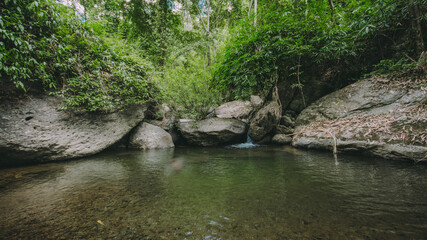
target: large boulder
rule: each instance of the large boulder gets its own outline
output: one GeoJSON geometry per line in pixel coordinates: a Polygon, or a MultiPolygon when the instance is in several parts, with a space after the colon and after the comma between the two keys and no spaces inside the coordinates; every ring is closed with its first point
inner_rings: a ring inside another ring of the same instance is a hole
{"type": "Polygon", "coordinates": [[[22,162],[34,161],[36,162],[67,159],[81,157],[91,155],[100,152],[113,144],[119,140],[144,119],[144,114],[146,110],[145,106],[132,107],[125,111],[110,113],[83,113],[75,114],[58,110],[61,99],[57,97],[48,96],[32,97],[16,100],[8,100],[2,99],[0,106],[0,165],[8,164],[18,164],[22,162]]]}
{"type": "Polygon", "coordinates": [[[423,79],[418,82],[409,80],[405,82],[399,81],[394,81],[381,77],[375,77],[357,82],[320,99],[306,109],[297,117],[295,135],[293,139],[293,146],[309,148],[331,149],[335,148],[339,151],[357,151],[380,157],[391,159],[408,159],[416,161],[427,160],[427,112],[426,108],[427,96],[427,89],[419,87],[426,84],[427,80],[423,79]]]}
{"type": "Polygon", "coordinates": [[[209,118],[211,119],[207,119],[199,121],[185,121],[183,120],[178,123],[178,128],[182,135],[189,144],[201,146],[209,146],[222,145],[230,143],[242,142],[242,141],[246,140],[246,133],[247,125],[243,122],[239,120],[235,119],[209,118]]]}
{"type": "Polygon", "coordinates": [[[180,139],[180,137],[175,125],[176,125],[176,121],[175,116],[170,116],[172,117],[166,118],[166,117],[161,120],[148,120],[147,122],[151,124],[161,128],[170,134],[172,138],[174,144],[178,143],[180,139]]]}
{"type": "Polygon", "coordinates": [[[171,135],[163,129],[157,126],[145,122],[138,126],[135,130],[131,136],[129,140],[129,148],[140,149],[156,149],[173,148],[174,144],[171,135]]]}
{"type": "Polygon", "coordinates": [[[265,136],[273,131],[279,122],[281,115],[281,107],[276,101],[272,101],[258,111],[252,119],[250,125],[248,135],[255,141],[261,141],[265,136]]]}
{"type": "Polygon", "coordinates": [[[219,118],[230,118],[243,119],[247,119],[252,111],[253,107],[250,101],[245,101],[235,100],[237,101],[233,101],[225,103],[221,105],[215,109],[215,115],[219,118]]]}

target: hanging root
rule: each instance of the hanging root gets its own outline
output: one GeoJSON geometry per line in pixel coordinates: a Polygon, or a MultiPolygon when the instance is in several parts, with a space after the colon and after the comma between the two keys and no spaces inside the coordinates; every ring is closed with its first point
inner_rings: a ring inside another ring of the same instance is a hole
{"type": "Polygon", "coordinates": [[[337,141],[336,136],[329,131],[326,132],[332,137],[333,143],[333,154],[336,155],[337,155],[337,141]]]}

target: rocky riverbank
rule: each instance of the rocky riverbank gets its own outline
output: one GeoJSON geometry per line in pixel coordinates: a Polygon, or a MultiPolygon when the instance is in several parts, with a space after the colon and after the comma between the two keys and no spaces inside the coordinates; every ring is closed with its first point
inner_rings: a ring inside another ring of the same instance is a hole
{"type": "Polygon", "coordinates": [[[373,77],[355,83],[322,98],[304,110],[298,117],[296,121],[296,131],[291,145],[298,147],[321,149],[342,152],[359,152],[389,159],[406,159],[418,162],[427,160],[427,94],[426,79],[410,80],[400,80],[394,81],[385,77],[373,77]]]}
{"type": "Polygon", "coordinates": [[[163,118],[155,120],[145,119],[146,106],[135,106],[126,110],[109,113],[79,113],[65,112],[58,109],[62,99],[50,96],[36,96],[4,101],[0,104],[0,165],[14,165],[23,162],[36,162],[60,160],[82,157],[95,154],[113,145],[137,149],[172,148],[178,143],[199,146],[228,145],[245,141],[248,135],[257,143],[286,145],[291,144],[295,147],[314,149],[324,149],[336,152],[356,152],[391,159],[421,161],[427,161],[427,94],[426,79],[394,81],[385,77],[373,77],[355,83],[321,98],[302,111],[297,118],[283,107],[278,100],[266,101],[257,96],[252,96],[251,101],[232,101],[212,109],[205,120],[176,119],[166,105],[162,106],[163,118]]]}
{"type": "Polygon", "coordinates": [[[8,100],[2,99],[0,106],[0,165],[14,165],[23,162],[36,162],[60,160],[82,157],[98,153],[112,145],[121,139],[137,125],[138,125],[145,116],[146,106],[135,106],[123,111],[119,111],[111,113],[76,113],[61,111],[58,108],[61,103],[61,98],[45,95],[39,96],[29,96],[19,99],[8,100]]]}

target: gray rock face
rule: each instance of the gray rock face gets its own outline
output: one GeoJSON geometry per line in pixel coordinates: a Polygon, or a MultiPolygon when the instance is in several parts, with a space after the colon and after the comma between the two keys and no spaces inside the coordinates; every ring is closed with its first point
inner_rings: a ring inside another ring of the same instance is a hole
{"type": "Polygon", "coordinates": [[[252,106],[251,102],[247,101],[243,101],[235,100],[237,101],[228,102],[221,105],[215,109],[215,113],[218,118],[230,118],[243,119],[247,119],[252,111],[252,106]]]}
{"type": "Polygon", "coordinates": [[[366,153],[376,156],[391,159],[408,159],[416,161],[427,160],[427,110],[424,104],[427,100],[427,89],[423,89],[415,85],[404,87],[389,82],[385,79],[372,78],[360,81],[328,95],[322,98],[304,110],[298,117],[296,121],[295,137],[293,139],[293,146],[300,147],[324,149],[332,149],[335,144],[339,151],[357,151],[366,153]]]}
{"type": "Polygon", "coordinates": [[[284,145],[286,144],[290,144],[292,141],[292,137],[289,136],[284,134],[277,134],[273,136],[272,141],[273,143],[278,144],[284,145]]]}
{"type": "Polygon", "coordinates": [[[255,115],[251,121],[248,134],[254,141],[258,141],[262,140],[265,136],[274,130],[276,126],[279,122],[281,115],[281,107],[277,102],[273,101],[268,104],[259,110],[255,115]]]}
{"type": "Polygon", "coordinates": [[[0,164],[17,164],[21,161],[35,161],[39,162],[43,161],[67,159],[81,157],[94,154],[103,150],[118,141],[134,127],[143,120],[146,107],[135,107],[125,111],[106,114],[96,113],[73,114],[65,112],[58,111],[58,106],[60,102],[59,98],[48,96],[43,96],[11,101],[2,100],[0,104],[0,164]]]}
{"type": "MultiPolygon", "coordinates": [[[[405,159],[409,160],[420,161],[426,160],[425,156],[427,153],[427,148],[424,146],[409,145],[399,144],[390,144],[383,142],[372,142],[357,140],[345,140],[337,139],[337,145],[338,151],[347,152],[365,152],[375,156],[388,159],[401,160],[405,159]]],[[[295,147],[302,147],[312,149],[332,149],[333,140],[325,138],[299,137],[297,141],[294,141],[292,145],[295,147]]]]}
{"type": "Polygon", "coordinates": [[[170,134],[174,143],[178,143],[180,139],[180,137],[178,133],[175,124],[176,126],[176,120],[175,116],[172,115],[168,117],[165,117],[161,120],[149,120],[147,121],[148,123],[156,126],[161,128],[170,134]]]}
{"type": "Polygon", "coordinates": [[[163,129],[157,126],[145,122],[137,127],[135,131],[131,136],[129,142],[129,148],[140,149],[156,149],[173,148],[174,144],[171,135],[163,129]]]}
{"type": "Polygon", "coordinates": [[[211,119],[207,119],[199,121],[180,121],[178,124],[178,128],[182,135],[186,140],[189,144],[200,146],[210,146],[221,145],[230,143],[241,142],[246,140],[246,131],[247,127],[245,123],[239,120],[235,119],[209,118],[211,119]]]}
{"type": "Polygon", "coordinates": [[[262,106],[264,102],[261,98],[261,97],[255,95],[251,95],[251,97],[250,101],[253,107],[257,109],[258,108],[262,106]]]}
{"type": "Polygon", "coordinates": [[[303,111],[298,117],[296,121],[296,125],[300,125],[308,123],[315,117],[331,119],[336,119],[361,113],[381,113],[394,110],[396,110],[396,107],[402,105],[397,100],[401,99],[408,92],[405,90],[383,88],[377,89],[375,81],[367,79],[353,84],[343,89],[334,92],[320,99],[303,111]]]}

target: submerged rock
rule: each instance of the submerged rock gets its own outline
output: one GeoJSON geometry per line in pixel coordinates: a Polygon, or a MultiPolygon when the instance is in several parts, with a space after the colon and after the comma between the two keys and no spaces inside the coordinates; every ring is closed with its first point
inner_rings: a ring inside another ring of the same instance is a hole
{"type": "Polygon", "coordinates": [[[140,122],[144,119],[144,114],[146,110],[145,106],[132,107],[125,111],[110,113],[85,113],[75,114],[58,110],[61,99],[57,97],[47,96],[37,97],[33,96],[24,99],[16,100],[3,100],[0,104],[0,164],[18,164],[22,161],[36,161],[36,162],[67,159],[81,157],[91,155],[100,152],[118,141],[140,122]]]}
{"type": "Polygon", "coordinates": [[[178,124],[178,128],[182,135],[188,143],[193,145],[204,146],[209,146],[222,145],[230,143],[243,142],[246,138],[246,133],[247,125],[243,122],[239,120],[235,119],[209,118],[211,119],[207,119],[199,121],[180,121],[178,124]]]}
{"type": "Polygon", "coordinates": [[[260,109],[255,115],[251,121],[248,134],[256,142],[261,141],[265,136],[274,130],[276,126],[279,122],[281,115],[281,106],[275,101],[268,104],[260,109]]]}
{"type": "Polygon", "coordinates": [[[140,149],[156,149],[173,148],[174,144],[171,135],[163,129],[157,126],[145,122],[137,127],[134,132],[131,136],[129,142],[129,148],[140,149]]]}
{"type": "Polygon", "coordinates": [[[303,111],[298,117],[296,121],[295,137],[293,139],[293,146],[309,148],[330,149],[335,145],[339,151],[356,151],[370,154],[376,156],[391,159],[408,159],[416,161],[427,160],[427,112],[426,108],[427,94],[426,88],[420,88],[421,83],[408,82],[404,84],[389,82],[383,85],[384,79],[370,78],[355,83],[322,98],[303,111]]]}

